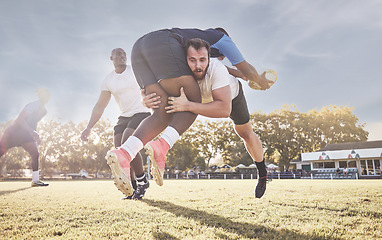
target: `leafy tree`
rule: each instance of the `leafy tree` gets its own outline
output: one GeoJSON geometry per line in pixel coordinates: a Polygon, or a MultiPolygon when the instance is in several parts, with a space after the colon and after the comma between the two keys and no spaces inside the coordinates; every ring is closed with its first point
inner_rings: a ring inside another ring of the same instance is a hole
{"type": "Polygon", "coordinates": [[[191,140],[190,140],[195,148],[199,151],[199,155],[205,159],[207,169],[209,168],[210,162],[213,158],[217,156],[220,150],[218,143],[219,136],[221,133],[221,129],[222,121],[207,121],[203,122],[198,119],[187,132],[189,132],[193,135],[191,140]]]}
{"type": "Polygon", "coordinates": [[[249,165],[253,163],[253,161],[251,157],[247,151],[244,143],[241,139],[236,133],[233,127],[233,122],[225,120],[217,123],[214,127],[216,127],[215,132],[217,140],[216,144],[224,162],[233,166],[241,164],[249,165]]]}
{"type": "Polygon", "coordinates": [[[38,126],[38,131],[40,136],[41,142],[39,146],[39,155],[40,167],[41,171],[40,175],[43,176],[46,174],[51,176],[56,171],[57,165],[57,161],[56,156],[59,154],[62,147],[60,144],[64,143],[65,135],[64,137],[61,130],[63,125],[59,122],[54,120],[49,121],[41,121],[38,126]]]}
{"type": "MultiPolygon", "coordinates": [[[[109,170],[105,157],[108,151],[113,148],[113,129],[112,125],[109,120],[100,119],[97,123],[93,128],[88,142],[83,142],[78,137],[78,143],[81,148],[83,156],[82,157],[82,162],[81,166],[85,169],[90,172],[98,173],[102,170],[109,170]]],[[[82,121],[77,127],[78,131],[81,132],[86,127],[86,123],[82,121]]]]}
{"type": "Polygon", "coordinates": [[[368,131],[364,130],[365,124],[358,123],[358,119],[353,113],[352,108],[341,106],[331,106],[327,107],[323,107],[319,112],[313,110],[308,113],[312,115],[317,119],[320,124],[321,128],[321,148],[328,144],[340,143],[347,142],[353,142],[366,141],[368,136],[368,131]]]}
{"type": "Polygon", "coordinates": [[[295,106],[289,106],[285,105],[282,109],[274,111],[268,115],[259,113],[255,113],[251,115],[252,122],[265,148],[265,155],[271,159],[276,157],[279,159],[272,159],[278,162],[281,170],[288,169],[292,160],[298,157],[300,153],[308,151],[315,151],[323,147],[327,144],[346,142],[366,141],[368,133],[363,128],[365,124],[359,124],[358,120],[352,112],[352,108],[342,107],[338,107],[332,106],[323,108],[318,112],[314,110],[307,113],[300,113],[295,106]]]}

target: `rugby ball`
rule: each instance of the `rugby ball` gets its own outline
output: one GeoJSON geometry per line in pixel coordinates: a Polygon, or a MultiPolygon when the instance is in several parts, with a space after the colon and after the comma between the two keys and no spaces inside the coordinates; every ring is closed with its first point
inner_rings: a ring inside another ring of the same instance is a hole
{"type": "MultiPolygon", "coordinates": [[[[272,70],[269,70],[265,71],[265,78],[273,82],[274,83],[269,83],[270,87],[275,83],[277,79],[277,75],[276,71],[272,70]]],[[[261,90],[261,88],[259,84],[258,84],[254,81],[248,81],[248,85],[253,89],[257,90],[261,90]]]]}

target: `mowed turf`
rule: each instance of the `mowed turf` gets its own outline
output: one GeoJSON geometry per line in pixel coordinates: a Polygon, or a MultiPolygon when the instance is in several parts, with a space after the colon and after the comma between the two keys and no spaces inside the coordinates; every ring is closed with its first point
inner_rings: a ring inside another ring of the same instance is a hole
{"type": "Polygon", "coordinates": [[[47,181],[51,186],[43,188],[31,188],[29,182],[0,182],[0,239],[382,239],[382,180],[274,180],[267,185],[267,191],[263,198],[255,199],[252,193],[257,180],[165,180],[163,187],[158,187],[153,180],[143,201],[121,200],[122,194],[118,191],[111,180],[103,181],[47,181]]]}

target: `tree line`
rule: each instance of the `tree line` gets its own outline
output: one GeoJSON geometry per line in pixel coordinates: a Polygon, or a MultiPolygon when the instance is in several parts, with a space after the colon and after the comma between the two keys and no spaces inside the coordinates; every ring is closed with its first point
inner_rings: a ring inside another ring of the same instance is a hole
{"type": "MultiPolygon", "coordinates": [[[[318,110],[313,110],[306,112],[299,112],[295,106],[287,105],[268,114],[260,112],[255,112],[249,117],[254,130],[262,141],[266,162],[278,164],[281,171],[289,169],[291,161],[299,157],[300,153],[316,151],[328,144],[347,142],[367,141],[368,132],[364,130],[365,124],[359,123],[358,119],[354,114],[352,108],[341,106],[328,106],[318,110]]],[[[42,142],[39,147],[40,157],[40,168],[43,174],[48,176],[57,173],[75,173],[85,168],[89,173],[111,173],[105,159],[106,152],[113,148],[113,125],[109,120],[101,119],[94,127],[87,143],[80,140],[81,131],[86,127],[86,122],[75,123],[52,120],[39,122],[38,131],[42,142]]],[[[222,162],[235,166],[239,164],[249,165],[254,163],[246,150],[244,144],[234,131],[231,121],[218,119],[211,121],[203,121],[197,120],[181,137],[169,152],[167,156],[166,169],[172,169],[187,170],[196,166],[202,171],[210,167],[213,159],[220,158],[222,162]]],[[[20,169],[30,168],[30,157],[22,148],[13,148],[0,160],[0,169],[5,169],[8,173],[17,174],[20,169]]],[[[10,122],[0,124],[1,133],[10,122]]],[[[141,151],[145,160],[147,156],[141,151]]]]}

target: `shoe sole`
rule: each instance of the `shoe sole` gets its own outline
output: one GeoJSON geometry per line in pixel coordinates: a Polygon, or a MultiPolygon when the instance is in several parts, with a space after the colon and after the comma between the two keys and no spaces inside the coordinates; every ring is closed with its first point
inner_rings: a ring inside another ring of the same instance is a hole
{"type": "Polygon", "coordinates": [[[46,187],[50,185],[48,184],[46,185],[33,185],[30,187],[46,187]]]}
{"type": "Polygon", "coordinates": [[[118,190],[125,194],[125,195],[130,196],[132,195],[134,190],[133,189],[129,176],[127,176],[119,164],[118,159],[116,154],[112,152],[108,152],[106,156],[107,163],[111,169],[114,183],[118,190]]]}
{"type": "Polygon", "coordinates": [[[151,160],[151,173],[155,182],[158,184],[156,185],[162,186],[163,184],[163,177],[159,168],[159,167],[156,162],[154,156],[154,152],[153,148],[149,145],[145,145],[146,153],[150,158],[151,160]]]}

